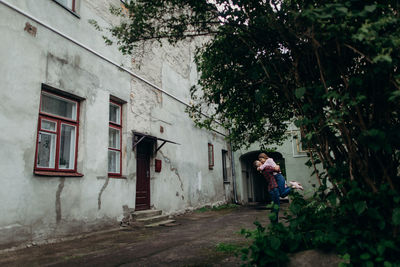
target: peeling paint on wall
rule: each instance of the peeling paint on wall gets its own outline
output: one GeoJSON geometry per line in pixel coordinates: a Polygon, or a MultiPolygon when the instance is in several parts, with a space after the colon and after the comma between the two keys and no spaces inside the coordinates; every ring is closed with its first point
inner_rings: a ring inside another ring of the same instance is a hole
{"type": "Polygon", "coordinates": [[[55,211],[56,209],[56,222],[58,223],[60,222],[62,217],[61,204],[61,194],[64,187],[65,179],[66,178],[61,178],[58,187],[56,194],[55,211]]]}
{"type": "Polygon", "coordinates": [[[200,170],[197,174],[198,180],[198,191],[201,191],[202,185],[202,175],[200,170]]]}

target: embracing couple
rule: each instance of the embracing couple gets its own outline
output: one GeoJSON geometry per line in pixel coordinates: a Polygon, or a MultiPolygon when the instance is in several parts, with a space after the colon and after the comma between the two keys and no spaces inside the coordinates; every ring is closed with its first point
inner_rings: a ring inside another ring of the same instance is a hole
{"type": "Polygon", "coordinates": [[[279,165],[276,164],[273,159],[268,157],[265,153],[260,153],[258,156],[258,160],[254,161],[254,165],[263,175],[266,179],[271,200],[274,204],[273,212],[275,215],[271,222],[278,222],[278,217],[280,202],[280,197],[285,197],[289,194],[292,189],[299,189],[304,190],[300,183],[293,181],[289,181],[290,187],[286,187],[285,179],[282,174],[279,165]]]}

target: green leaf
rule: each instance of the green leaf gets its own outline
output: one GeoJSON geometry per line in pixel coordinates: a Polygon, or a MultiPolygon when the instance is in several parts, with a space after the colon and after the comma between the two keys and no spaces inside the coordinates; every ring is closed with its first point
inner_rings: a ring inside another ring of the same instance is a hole
{"type": "Polygon", "coordinates": [[[348,12],[348,8],[344,7],[338,7],[335,9],[343,13],[347,13],[348,12]]]}
{"type": "Polygon", "coordinates": [[[378,6],[374,5],[367,5],[369,6],[365,6],[364,10],[368,12],[373,12],[376,8],[378,6]]]}
{"type": "Polygon", "coordinates": [[[366,209],[367,208],[367,204],[366,201],[358,201],[360,202],[355,202],[354,205],[354,207],[358,215],[362,214],[366,209]]]}
{"type": "Polygon", "coordinates": [[[382,54],[380,55],[379,55],[373,58],[373,62],[375,63],[384,62],[388,63],[392,63],[392,57],[390,55],[386,54],[382,54]]]}
{"type": "Polygon", "coordinates": [[[377,250],[379,254],[379,255],[383,255],[384,252],[386,248],[383,244],[379,244],[377,248],[377,250]]]}
{"type": "Polygon", "coordinates": [[[370,254],[366,253],[364,253],[360,255],[360,259],[365,260],[371,259],[369,258],[371,257],[370,254]]]}
{"type": "Polygon", "coordinates": [[[336,205],[337,197],[335,194],[331,194],[327,197],[328,201],[332,204],[331,205],[335,206],[336,205]]]}
{"type": "Polygon", "coordinates": [[[295,94],[296,98],[300,99],[305,93],[306,92],[306,88],[304,87],[299,87],[301,88],[297,88],[295,91],[295,94]]]}
{"type": "Polygon", "coordinates": [[[400,225],[400,208],[397,208],[393,210],[392,219],[393,224],[396,226],[400,225]]]}
{"type": "Polygon", "coordinates": [[[271,243],[271,247],[275,250],[279,249],[279,248],[281,244],[281,242],[279,238],[275,237],[271,237],[270,241],[271,243]]]}

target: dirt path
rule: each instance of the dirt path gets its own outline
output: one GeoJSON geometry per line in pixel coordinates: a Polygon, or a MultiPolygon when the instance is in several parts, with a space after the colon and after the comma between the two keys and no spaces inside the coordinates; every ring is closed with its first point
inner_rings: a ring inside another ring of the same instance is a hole
{"type": "Polygon", "coordinates": [[[239,266],[242,262],[230,253],[217,251],[218,244],[243,244],[247,242],[245,238],[237,233],[243,228],[254,229],[253,221],[258,220],[263,224],[268,223],[268,211],[247,207],[241,207],[233,210],[209,211],[201,213],[192,213],[177,217],[175,226],[152,228],[126,228],[116,231],[97,234],[84,238],[53,244],[44,245],[0,254],[0,266],[140,266],[239,266]]]}

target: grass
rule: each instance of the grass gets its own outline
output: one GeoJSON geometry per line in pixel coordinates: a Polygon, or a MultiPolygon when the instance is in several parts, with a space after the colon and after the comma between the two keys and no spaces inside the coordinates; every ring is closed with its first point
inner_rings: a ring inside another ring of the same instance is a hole
{"type": "Polygon", "coordinates": [[[223,252],[230,254],[236,255],[236,257],[239,251],[244,247],[236,244],[220,243],[218,243],[216,247],[216,251],[223,252]]]}
{"type": "Polygon", "coordinates": [[[203,207],[196,210],[194,211],[200,213],[210,211],[218,211],[222,210],[235,209],[241,206],[234,204],[224,204],[224,205],[208,207],[203,207]]]}

